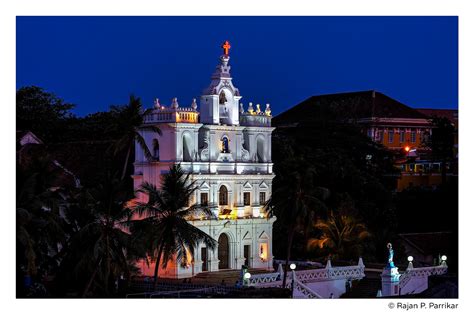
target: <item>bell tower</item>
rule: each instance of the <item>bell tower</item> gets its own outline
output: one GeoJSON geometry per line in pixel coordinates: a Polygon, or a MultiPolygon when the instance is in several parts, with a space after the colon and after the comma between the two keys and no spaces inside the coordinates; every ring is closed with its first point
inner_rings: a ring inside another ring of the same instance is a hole
{"type": "Polygon", "coordinates": [[[216,66],[216,70],[211,77],[211,83],[209,87],[205,89],[201,98],[201,122],[205,124],[235,125],[239,125],[239,101],[241,98],[239,91],[232,83],[232,78],[230,74],[229,55],[230,43],[226,41],[222,44],[223,54],[220,58],[220,63],[216,66]]]}

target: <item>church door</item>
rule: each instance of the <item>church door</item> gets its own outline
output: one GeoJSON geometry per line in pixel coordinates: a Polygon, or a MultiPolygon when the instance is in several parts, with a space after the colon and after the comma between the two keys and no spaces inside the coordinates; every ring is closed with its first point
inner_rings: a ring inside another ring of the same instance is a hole
{"type": "Polygon", "coordinates": [[[244,245],[244,250],[245,266],[249,267],[250,265],[250,245],[244,245]]]}
{"type": "Polygon", "coordinates": [[[203,263],[202,266],[202,271],[208,271],[208,260],[207,251],[207,247],[203,247],[202,249],[201,247],[201,259],[203,263]]]}
{"type": "Polygon", "coordinates": [[[228,269],[229,267],[229,240],[227,235],[223,233],[219,236],[218,243],[218,253],[219,265],[219,269],[228,269]]]}

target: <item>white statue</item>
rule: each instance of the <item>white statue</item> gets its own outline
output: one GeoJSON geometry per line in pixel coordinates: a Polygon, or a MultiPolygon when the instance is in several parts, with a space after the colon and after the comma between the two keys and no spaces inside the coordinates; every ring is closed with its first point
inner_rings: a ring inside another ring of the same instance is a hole
{"type": "Polygon", "coordinates": [[[242,160],[245,161],[249,161],[250,159],[250,154],[248,150],[246,150],[244,146],[245,142],[244,138],[242,138],[241,148],[241,152],[242,160]]]}
{"type": "Polygon", "coordinates": [[[209,137],[208,132],[205,132],[204,137],[204,146],[200,151],[200,160],[203,161],[208,161],[209,159],[209,137]]]}

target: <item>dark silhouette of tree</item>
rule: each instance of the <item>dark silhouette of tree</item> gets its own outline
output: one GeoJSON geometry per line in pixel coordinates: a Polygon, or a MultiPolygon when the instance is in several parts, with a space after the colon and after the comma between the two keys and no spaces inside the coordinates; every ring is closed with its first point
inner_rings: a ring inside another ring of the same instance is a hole
{"type": "Polygon", "coordinates": [[[111,111],[117,118],[112,125],[109,131],[118,133],[120,136],[114,146],[114,153],[116,154],[122,151],[127,151],[126,155],[121,178],[124,179],[129,163],[130,156],[136,142],[138,143],[143,151],[145,156],[148,160],[152,160],[153,156],[143,137],[139,131],[146,130],[151,131],[161,135],[161,130],[157,127],[153,125],[144,125],[144,119],[146,112],[142,107],[140,98],[131,95],[128,105],[124,106],[112,106],[111,111]]]}
{"type": "Polygon", "coordinates": [[[194,256],[194,251],[199,242],[203,242],[211,250],[215,248],[217,243],[213,238],[188,222],[187,219],[202,214],[212,217],[212,213],[209,209],[196,204],[189,206],[190,199],[197,187],[189,179],[189,174],[185,174],[179,165],[175,165],[170,168],[169,172],[163,175],[160,189],[149,183],[145,183],[136,191],[145,194],[148,198],[148,202],[138,202],[132,209],[144,219],[137,219],[131,222],[131,229],[137,241],[143,241],[149,255],[155,259],[154,280],[154,288],[156,289],[159,265],[166,268],[168,262],[176,257],[179,261],[184,262],[189,258],[194,256]]]}
{"type": "Polygon", "coordinates": [[[450,120],[444,117],[434,117],[431,119],[432,129],[432,134],[426,140],[424,144],[431,149],[431,159],[441,161],[442,186],[446,184],[447,170],[447,163],[453,160],[454,152],[454,139],[455,129],[453,125],[450,120]]]}
{"type": "Polygon", "coordinates": [[[46,142],[54,142],[62,139],[62,133],[66,128],[66,121],[74,116],[69,111],[74,108],[74,104],[65,103],[63,100],[52,93],[48,92],[41,88],[36,86],[27,86],[19,89],[16,94],[16,106],[17,130],[30,130],[46,142]]]}
{"type": "Polygon", "coordinates": [[[73,267],[73,273],[84,278],[88,274],[82,293],[83,297],[87,296],[95,283],[101,287],[106,296],[111,295],[110,284],[123,273],[128,277],[130,273],[129,261],[131,257],[127,254],[131,247],[131,237],[125,228],[131,216],[131,210],[126,206],[131,194],[124,187],[124,182],[109,174],[104,178],[102,183],[95,188],[80,191],[69,200],[69,207],[66,212],[67,217],[74,229],[70,241],[64,267],[73,267]]]}
{"type": "Polygon", "coordinates": [[[280,161],[279,170],[273,184],[274,188],[271,198],[265,207],[270,215],[276,215],[286,227],[286,249],[284,273],[282,286],[286,287],[286,278],[293,245],[293,241],[296,233],[301,232],[306,233],[314,222],[317,216],[325,213],[326,209],[324,201],[329,195],[329,191],[323,187],[315,186],[314,181],[315,174],[313,168],[305,160],[296,158],[292,153],[291,148],[287,147],[285,151],[287,152],[287,158],[280,161]]]}

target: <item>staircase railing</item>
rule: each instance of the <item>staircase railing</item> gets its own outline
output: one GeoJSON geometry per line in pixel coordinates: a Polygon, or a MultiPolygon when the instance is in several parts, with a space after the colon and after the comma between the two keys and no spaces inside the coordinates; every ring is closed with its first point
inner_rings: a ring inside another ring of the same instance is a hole
{"type": "MultiPolygon", "coordinates": [[[[294,288],[302,293],[306,298],[315,299],[322,299],[323,297],[313,290],[311,289],[307,286],[297,279],[295,279],[294,286],[294,288]]],[[[290,286],[291,288],[291,284],[290,282],[290,286]]]]}
{"type": "Polygon", "coordinates": [[[417,278],[426,277],[426,278],[432,275],[441,275],[447,273],[447,269],[448,269],[447,265],[442,265],[438,266],[414,268],[407,269],[400,277],[399,286],[399,288],[400,293],[402,289],[409,283],[412,278],[417,277],[417,278]]]}

